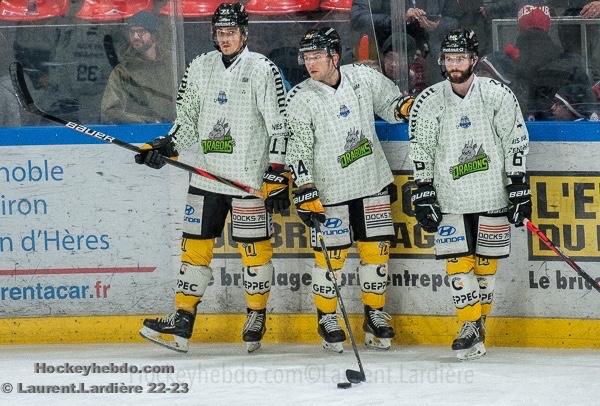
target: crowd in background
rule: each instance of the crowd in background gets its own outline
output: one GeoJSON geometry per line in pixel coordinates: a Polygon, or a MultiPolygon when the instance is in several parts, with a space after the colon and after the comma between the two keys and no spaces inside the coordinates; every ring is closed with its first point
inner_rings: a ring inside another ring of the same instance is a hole
{"type": "MultiPolygon", "coordinates": [[[[510,87],[516,95],[527,120],[597,120],[600,109],[600,0],[524,0],[406,0],[401,15],[406,26],[394,27],[397,20],[391,7],[397,3],[387,0],[352,0],[341,9],[305,11],[264,16],[260,11],[250,17],[250,30],[257,28],[248,47],[269,56],[278,65],[289,88],[308,77],[302,66],[298,65],[296,40],[305,29],[326,20],[340,31],[344,42],[343,63],[358,62],[371,64],[398,83],[407,94],[417,94],[426,87],[441,80],[438,59],[441,39],[451,28],[466,27],[475,30],[480,42],[476,74],[493,77],[510,87]],[[508,30],[497,30],[497,41],[494,45],[493,20],[513,21],[508,30]],[[392,31],[401,33],[398,40],[392,41],[392,31]],[[365,40],[368,50],[361,49],[365,40]]],[[[77,18],[75,3],[87,0],[71,0],[72,10],[68,14],[43,20],[21,21],[0,21],[0,39],[6,62],[14,59],[23,62],[30,86],[39,105],[51,113],[77,122],[106,124],[164,122],[174,119],[174,98],[182,69],[176,65],[189,63],[197,54],[212,50],[209,17],[185,18],[182,32],[185,56],[179,59],[175,47],[175,18],[164,12],[166,0],[156,0],[141,16],[124,18],[118,22],[86,21],[77,18]]],[[[41,120],[18,109],[5,62],[0,79],[0,103],[3,107],[0,126],[39,125],[41,120]]]]}

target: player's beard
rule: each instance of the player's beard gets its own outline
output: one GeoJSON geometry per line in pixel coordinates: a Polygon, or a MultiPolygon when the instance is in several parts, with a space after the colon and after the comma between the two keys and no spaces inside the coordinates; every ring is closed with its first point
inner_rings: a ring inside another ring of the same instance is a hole
{"type": "Polygon", "coordinates": [[[448,78],[451,83],[460,84],[465,82],[469,79],[473,72],[473,67],[471,66],[465,70],[456,70],[448,71],[448,78]],[[459,73],[459,75],[455,74],[459,73]]]}

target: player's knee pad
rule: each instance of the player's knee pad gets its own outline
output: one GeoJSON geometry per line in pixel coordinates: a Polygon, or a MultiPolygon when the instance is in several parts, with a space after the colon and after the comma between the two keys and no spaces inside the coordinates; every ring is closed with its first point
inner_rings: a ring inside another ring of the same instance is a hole
{"type": "MultiPolygon", "coordinates": [[[[326,268],[315,266],[312,270],[312,289],[316,308],[325,313],[332,313],[336,311],[337,299],[335,288],[326,268]]],[[[336,270],[335,275],[338,282],[341,275],[341,270],[336,270]]]]}
{"type": "Polygon", "coordinates": [[[177,277],[176,294],[176,307],[187,311],[194,312],[197,305],[200,301],[212,277],[212,268],[202,265],[199,266],[186,263],[182,263],[177,277]]]}
{"type": "Polygon", "coordinates": [[[497,271],[498,259],[490,258],[485,258],[477,256],[474,270],[476,275],[495,275],[497,271]]]}
{"type": "Polygon", "coordinates": [[[243,283],[247,305],[247,307],[253,310],[261,310],[266,308],[268,297],[270,291],[274,268],[270,261],[266,264],[257,266],[249,266],[243,268],[243,283]]]}
{"type": "Polygon", "coordinates": [[[472,321],[479,319],[481,315],[481,307],[478,282],[474,272],[474,268],[475,260],[474,256],[464,256],[466,257],[451,258],[447,259],[446,268],[449,277],[452,294],[453,302],[456,308],[459,320],[463,321],[467,320],[472,321]]]}
{"type": "Polygon", "coordinates": [[[475,268],[475,256],[471,255],[467,256],[446,258],[446,271],[449,276],[456,274],[464,273],[473,272],[475,268]]]}
{"type": "Polygon", "coordinates": [[[214,244],[214,239],[199,239],[183,238],[181,245],[181,261],[184,263],[199,266],[208,266],[212,260],[214,244]]]}
{"type": "Polygon", "coordinates": [[[238,242],[238,251],[240,252],[242,263],[244,267],[252,267],[264,265],[270,262],[273,255],[273,248],[270,239],[252,242],[238,242]]]}
{"type": "MultiPolygon", "coordinates": [[[[328,250],[331,265],[334,270],[339,270],[343,268],[345,262],[348,255],[348,249],[346,248],[330,250],[328,250]]],[[[322,269],[327,269],[327,265],[323,251],[314,251],[316,266],[322,269]]]]}
{"type": "Polygon", "coordinates": [[[388,267],[386,263],[377,265],[373,264],[360,265],[358,269],[362,295],[362,300],[364,304],[374,308],[379,309],[383,307],[385,303],[385,293],[387,288],[388,276],[388,267]]]}
{"type": "Polygon", "coordinates": [[[373,264],[378,265],[387,263],[389,259],[389,255],[390,241],[358,241],[357,246],[362,265],[363,264],[373,264]]]}

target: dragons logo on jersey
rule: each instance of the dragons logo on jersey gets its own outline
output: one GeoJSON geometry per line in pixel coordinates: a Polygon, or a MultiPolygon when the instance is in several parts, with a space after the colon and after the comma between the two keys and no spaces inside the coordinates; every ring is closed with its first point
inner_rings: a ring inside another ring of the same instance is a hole
{"type": "Polygon", "coordinates": [[[226,153],[231,154],[235,145],[235,142],[230,134],[230,128],[225,118],[224,118],[217,121],[212,130],[209,134],[207,139],[201,141],[204,154],[211,153],[226,153]]]}
{"type": "Polygon", "coordinates": [[[350,111],[346,105],[341,105],[340,107],[340,111],[339,116],[343,118],[345,118],[350,115],[350,111]]]}
{"type": "Polygon", "coordinates": [[[471,122],[467,116],[462,116],[459,123],[459,127],[466,129],[467,128],[471,126],[471,122]]]}
{"type": "Polygon", "coordinates": [[[216,101],[221,105],[227,103],[228,100],[225,92],[223,91],[219,91],[216,101]]]}
{"type": "Polygon", "coordinates": [[[348,134],[344,148],[346,152],[339,156],[338,156],[337,160],[340,164],[342,168],[345,168],[358,160],[373,153],[371,141],[366,138],[362,132],[357,129],[351,129],[348,134]]]}
{"type": "Polygon", "coordinates": [[[464,176],[481,171],[485,171],[489,169],[489,156],[484,151],[482,146],[469,140],[463,148],[461,156],[458,159],[460,164],[450,167],[450,173],[452,174],[453,180],[457,180],[464,176]]]}

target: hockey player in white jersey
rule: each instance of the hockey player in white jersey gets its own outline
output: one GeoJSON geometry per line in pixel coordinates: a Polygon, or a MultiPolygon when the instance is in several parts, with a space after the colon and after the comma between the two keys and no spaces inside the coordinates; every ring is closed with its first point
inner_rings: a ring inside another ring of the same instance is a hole
{"type": "Polygon", "coordinates": [[[445,258],[454,302],[462,328],[451,346],[459,359],[477,358],[485,354],[485,317],[491,312],[498,258],[508,257],[510,250],[510,223],[522,227],[523,219],[531,216],[530,190],[526,177],[526,156],[528,152],[528,135],[518,102],[510,89],[498,81],[473,75],[473,70],[478,58],[478,42],[473,30],[459,29],[450,32],[443,41],[439,61],[442,72],[448,79],[427,88],[417,97],[410,115],[409,135],[410,145],[409,157],[414,161],[414,176],[417,187],[412,194],[415,216],[424,231],[435,232],[435,254],[438,259],[445,258]]]}
{"type": "MultiPolygon", "coordinates": [[[[397,197],[393,176],[375,131],[374,113],[389,122],[400,122],[408,113],[413,98],[403,98],[397,86],[383,75],[370,67],[359,65],[340,66],[341,50],[340,36],[332,27],[308,30],[300,41],[299,58],[311,76],[291,90],[288,98],[287,119],[290,132],[286,161],[292,171],[298,189],[294,191],[294,201],[298,215],[307,226],[313,226],[313,218],[324,224],[323,232],[334,271],[341,271],[353,240],[356,241],[361,260],[358,272],[360,278],[365,317],[363,327],[366,334],[366,345],[381,349],[389,349],[395,333],[388,314],[383,311],[388,274],[389,247],[394,231],[390,205],[397,197]]],[[[340,327],[336,314],[336,296],[332,282],[327,275],[326,261],[316,242],[314,228],[312,232],[312,245],[315,250],[315,263],[312,273],[312,286],[318,318],[318,333],[323,339],[324,348],[339,352],[343,351],[344,332],[340,327]]]]}
{"type": "Polygon", "coordinates": [[[284,165],[285,143],[287,135],[285,124],[285,90],[277,67],[264,56],[249,51],[246,45],[248,30],[248,15],[241,3],[222,3],[212,17],[213,37],[217,50],[198,56],[189,66],[181,82],[177,98],[177,118],[168,136],[153,141],[149,150],[136,156],[136,161],[158,169],[165,164],[164,156],[173,157],[197,143],[197,166],[217,175],[243,183],[263,192],[266,201],[247,195],[242,195],[238,190],[207,178],[195,175],[191,177],[183,226],[181,265],[177,279],[174,314],[158,319],[146,319],[140,333],[146,338],[180,352],[186,352],[193,328],[197,308],[212,277],[211,263],[215,239],[221,235],[228,213],[232,213],[231,237],[237,242],[243,265],[243,282],[247,307],[247,319],[241,336],[249,352],[258,349],[265,330],[266,308],[273,273],[271,236],[272,232],[271,213],[286,213],[290,205],[288,187],[290,176],[284,165]]]}

